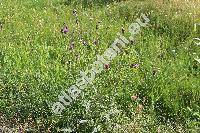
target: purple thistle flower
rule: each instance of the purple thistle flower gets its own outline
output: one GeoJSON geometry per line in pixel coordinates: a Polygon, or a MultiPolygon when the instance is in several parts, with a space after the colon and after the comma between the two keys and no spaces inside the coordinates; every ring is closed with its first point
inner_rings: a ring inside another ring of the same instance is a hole
{"type": "Polygon", "coordinates": [[[131,64],[131,68],[139,68],[139,64],[131,64]]]}
{"type": "Polygon", "coordinates": [[[20,125],[18,132],[19,130],[19,133],[22,133],[22,129],[20,125]]]}
{"type": "Polygon", "coordinates": [[[61,29],[61,33],[64,33],[65,34],[69,31],[67,26],[65,26],[61,29]]]}

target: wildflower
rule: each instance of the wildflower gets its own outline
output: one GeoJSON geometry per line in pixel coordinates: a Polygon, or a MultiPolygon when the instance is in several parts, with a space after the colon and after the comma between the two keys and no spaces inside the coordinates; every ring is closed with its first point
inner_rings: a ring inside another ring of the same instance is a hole
{"type": "Polygon", "coordinates": [[[21,124],[19,128],[19,133],[22,133],[23,132],[21,124]]]}
{"type": "Polygon", "coordinates": [[[134,102],[138,97],[136,95],[132,95],[134,96],[131,96],[131,98],[134,102]]]}
{"type": "Polygon", "coordinates": [[[105,64],[104,67],[105,69],[109,69],[110,65],[109,64],[105,64]]]}
{"type": "Polygon", "coordinates": [[[66,34],[69,30],[67,26],[65,26],[61,29],[61,33],[62,33],[66,34]]]}
{"type": "Polygon", "coordinates": [[[130,97],[132,98],[131,99],[137,103],[138,104],[142,103],[142,101],[138,96],[134,95],[130,97]]]}
{"type": "Polygon", "coordinates": [[[139,68],[139,64],[131,64],[131,68],[139,68]]]}

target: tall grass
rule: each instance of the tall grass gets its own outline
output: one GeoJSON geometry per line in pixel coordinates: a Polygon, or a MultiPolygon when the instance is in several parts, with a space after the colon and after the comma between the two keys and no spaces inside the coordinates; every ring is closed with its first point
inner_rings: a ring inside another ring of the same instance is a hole
{"type": "Polygon", "coordinates": [[[0,91],[1,97],[0,102],[1,126],[16,127],[20,127],[23,129],[30,127],[35,129],[35,132],[57,132],[63,128],[71,127],[77,132],[91,132],[97,125],[101,126],[101,132],[124,132],[123,129],[129,132],[188,132],[192,131],[197,132],[200,125],[200,86],[199,74],[200,70],[199,63],[193,59],[199,56],[199,46],[195,45],[193,38],[200,36],[200,26],[194,32],[194,23],[200,23],[200,1],[164,1],[160,0],[152,1],[136,1],[132,0],[122,1],[74,1],[54,0],[32,1],[2,0],[0,3],[0,24],[2,24],[0,31],[0,91]],[[79,74],[80,70],[85,70],[89,64],[96,60],[96,55],[101,54],[110,46],[116,37],[116,34],[125,30],[124,36],[129,37],[128,26],[138,18],[141,13],[145,13],[151,21],[147,28],[143,28],[141,33],[136,38],[135,45],[131,44],[126,47],[121,54],[116,57],[110,64],[110,68],[97,76],[93,84],[98,90],[98,94],[95,94],[92,86],[88,86],[82,95],[70,106],[65,110],[62,116],[55,116],[52,112],[51,107],[52,103],[56,101],[61,90],[65,90],[73,84],[74,84],[79,74]],[[137,112],[138,104],[131,100],[131,95],[136,95],[144,102],[138,103],[143,105],[142,111],[137,112]],[[112,107],[120,113],[111,116],[112,120],[108,121],[103,117],[112,107]],[[60,30],[64,25],[65,22],[69,28],[67,35],[63,35],[60,30]],[[82,105],[86,100],[91,102],[90,110],[86,111],[82,105]],[[86,124],[79,124],[80,119],[86,119],[90,121],[86,124]],[[76,17],[72,14],[75,9],[78,15],[78,26],[76,23],[76,17]],[[132,68],[130,64],[139,64],[139,68],[132,68]],[[120,129],[115,128],[114,122],[122,126],[120,129]],[[68,49],[73,42],[75,46],[74,49],[68,49]],[[86,45],[82,44],[85,40],[86,45]]]}

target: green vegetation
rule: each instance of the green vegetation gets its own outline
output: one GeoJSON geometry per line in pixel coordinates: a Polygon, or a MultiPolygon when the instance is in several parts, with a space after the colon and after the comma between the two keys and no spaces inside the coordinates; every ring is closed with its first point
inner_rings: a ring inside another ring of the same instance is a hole
{"type": "Polygon", "coordinates": [[[200,128],[200,63],[194,59],[200,57],[200,47],[196,45],[194,39],[200,37],[200,24],[194,29],[194,23],[200,23],[200,0],[192,0],[188,2],[181,0],[123,0],[41,0],[0,0],[0,126],[13,127],[24,130],[30,128],[35,130],[25,132],[58,132],[64,128],[70,128],[79,133],[88,133],[92,132],[94,128],[100,125],[100,132],[105,133],[126,132],[153,132],[157,133],[166,132],[199,132],[200,128]],[[105,70],[94,79],[93,86],[99,91],[96,94],[91,84],[87,87],[77,100],[68,107],[61,116],[56,116],[51,109],[53,103],[56,102],[61,91],[67,89],[74,84],[81,70],[83,71],[96,60],[96,55],[101,55],[110,46],[117,36],[118,31],[128,38],[130,35],[128,28],[131,23],[135,22],[142,12],[146,14],[150,20],[148,27],[142,28],[140,33],[136,36],[134,44],[130,44],[109,64],[109,68],[105,70]],[[104,117],[111,109],[120,111],[111,115],[109,120],[104,117]],[[90,109],[87,111],[83,105],[86,101],[90,101],[90,109]],[[60,31],[66,25],[70,31],[65,34],[60,31]],[[88,120],[87,123],[80,124],[79,120],[88,120]],[[135,101],[135,97],[142,99],[135,101]],[[116,124],[121,126],[118,130],[116,124]],[[137,63],[137,67],[132,66],[137,63]]]}

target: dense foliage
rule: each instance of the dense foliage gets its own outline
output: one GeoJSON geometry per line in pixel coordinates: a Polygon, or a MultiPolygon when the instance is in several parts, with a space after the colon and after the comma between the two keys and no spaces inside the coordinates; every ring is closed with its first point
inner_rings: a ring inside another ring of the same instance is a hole
{"type": "Polygon", "coordinates": [[[65,128],[70,128],[75,132],[85,133],[92,132],[94,128],[100,126],[100,132],[129,132],[187,132],[191,131],[198,132],[200,125],[200,65],[196,58],[200,58],[200,48],[194,39],[200,37],[200,0],[187,2],[180,0],[171,0],[167,1],[163,0],[123,0],[125,1],[103,0],[9,0],[0,0],[0,95],[0,126],[5,126],[9,128],[14,128],[28,132],[59,132],[65,128]],[[129,38],[128,26],[132,23],[134,23],[141,13],[146,14],[151,21],[146,28],[142,28],[140,33],[135,38],[136,40],[123,48],[123,52],[116,57],[110,64],[106,64],[104,71],[95,78],[93,85],[89,85],[80,96],[77,100],[67,107],[62,116],[55,115],[52,111],[52,104],[57,101],[58,96],[62,90],[65,90],[74,84],[80,73],[96,60],[96,56],[102,54],[114,42],[118,32],[129,38]],[[105,116],[111,110],[115,112],[109,116],[108,120],[105,116]],[[89,104],[89,110],[82,105],[89,104]],[[87,120],[87,123],[80,123],[80,120],[87,120]],[[94,87],[97,89],[98,93],[95,93],[94,87]],[[116,127],[120,124],[120,128],[116,127]]]}

